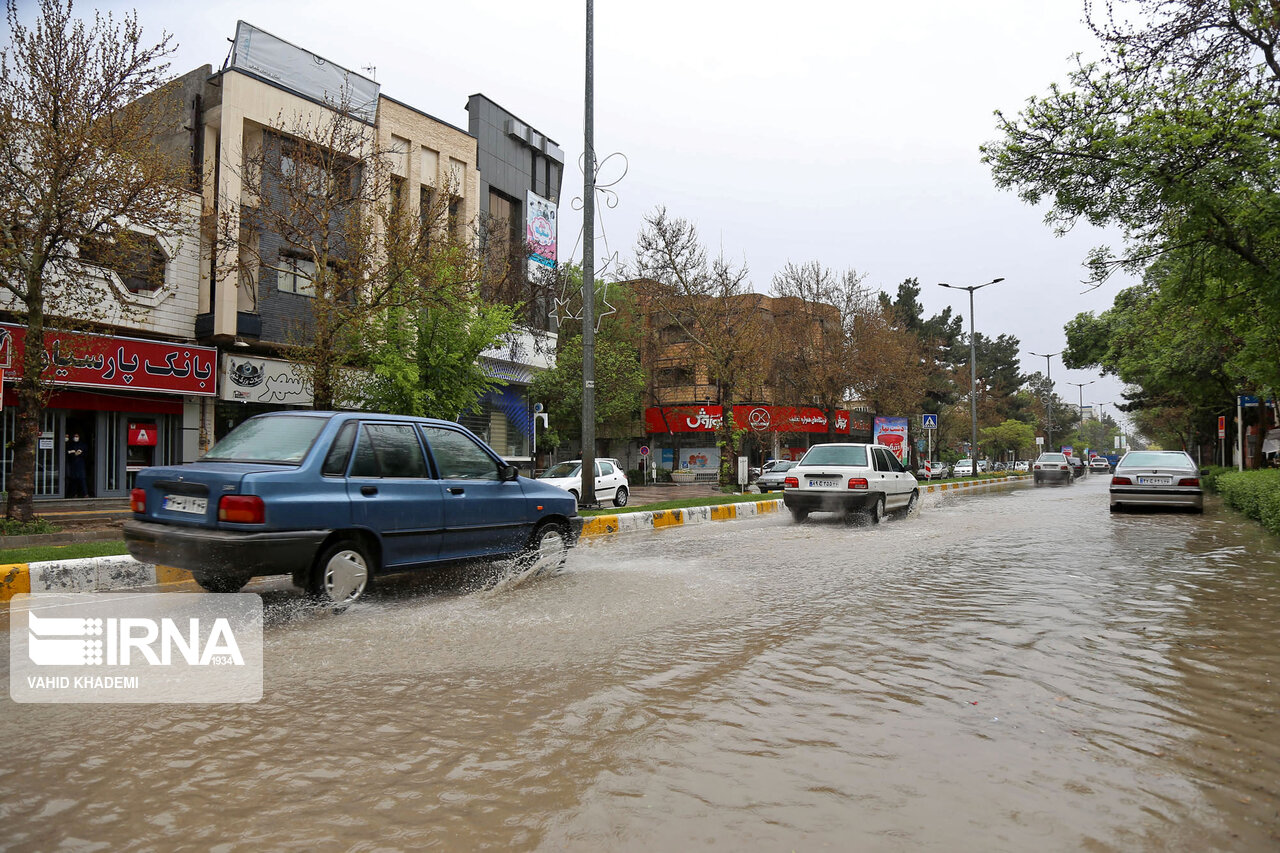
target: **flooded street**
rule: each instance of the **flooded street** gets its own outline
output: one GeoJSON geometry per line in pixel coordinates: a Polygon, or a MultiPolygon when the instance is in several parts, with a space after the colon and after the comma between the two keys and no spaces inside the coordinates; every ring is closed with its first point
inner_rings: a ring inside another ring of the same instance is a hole
{"type": "Polygon", "coordinates": [[[928,498],[917,515],[877,527],[848,526],[823,513],[797,526],[786,514],[642,534],[577,549],[559,575],[478,591],[458,580],[395,579],[343,615],[310,610],[295,593],[266,586],[265,697],[253,705],[6,705],[0,766],[0,845],[15,850],[385,850],[431,848],[445,850],[1275,850],[1280,843],[1280,541],[1211,500],[1204,515],[1108,514],[1105,477],[1091,477],[1072,486],[928,498]]]}

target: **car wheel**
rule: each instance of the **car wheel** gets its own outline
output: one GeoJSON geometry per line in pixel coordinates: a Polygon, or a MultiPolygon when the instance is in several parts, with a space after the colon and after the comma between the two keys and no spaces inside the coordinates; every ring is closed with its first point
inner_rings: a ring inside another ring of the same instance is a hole
{"type": "Polygon", "coordinates": [[[625,507],[628,502],[629,493],[627,488],[624,486],[619,486],[613,500],[614,507],[625,507]]]}
{"type": "Polygon", "coordinates": [[[791,509],[790,512],[793,519],[797,523],[805,521],[809,515],[809,511],[804,509],[791,509]]]}
{"type": "Polygon", "coordinates": [[[885,513],[885,501],[883,496],[877,496],[868,513],[871,524],[878,524],[883,520],[885,513]]]}
{"type": "Polygon", "coordinates": [[[579,494],[576,490],[569,490],[569,493],[573,498],[576,504],[580,503],[579,494]]]}
{"type": "Polygon", "coordinates": [[[569,530],[563,523],[549,521],[541,524],[534,531],[530,539],[525,557],[528,563],[528,568],[534,575],[554,570],[563,566],[566,561],[570,545],[569,530]]]}
{"type": "Polygon", "coordinates": [[[344,540],[336,543],[323,552],[314,569],[309,592],[321,602],[342,607],[352,603],[360,598],[368,588],[371,574],[371,561],[362,545],[353,540],[344,540]]]}
{"type": "Polygon", "coordinates": [[[1115,513],[1119,513],[1121,510],[1121,506],[1117,504],[1111,504],[1109,507],[1110,512],[1114,514],[1115,513]]]}
{"type": "Polygon", "coordinates": [[[902,510],[901,514],[903,518],[907,517],[914,511],[917,506],[919,498],[919,494],[918,490],[913,490],[910,495],[906,507],[902,510]]]}
{"type": "Polygon", "coordinates": [[[251,576],[245,575],[208,575],[193,573],[193,578],[199,586],[209,592],[216,593],[237,593],[251,580],[251,576]]]}

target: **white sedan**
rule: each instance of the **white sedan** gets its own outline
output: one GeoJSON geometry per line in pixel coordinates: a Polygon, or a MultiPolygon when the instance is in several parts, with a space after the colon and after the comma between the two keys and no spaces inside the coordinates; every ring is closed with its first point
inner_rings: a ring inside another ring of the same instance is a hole
{"type": "Polygon", "coordinates": [[[796,466],[785,474],[784,504],[797,522],[804,521],[812,511],[851,512],[865,513],[873,523],[880,523],[887,511],[901,511],[905,516],[914,507],[919,497],[918,481],[899,461],[887,447],[879,444],[814,444],[796,466]]]}
{"type": "MultiPolygon", "coordinates": [[[[620,464],[616,459],[597,459],[595,463],[595,498],[600,503],[611,499],[615,507],[622,507],[627,504],[629,496],[629,483],[627,477],[620,464]]],[[[559,463],[546,470],[538,479],[542,481],[561,488],[571,493],[576,500],[581,500],[581,459],[559,463]]]]}

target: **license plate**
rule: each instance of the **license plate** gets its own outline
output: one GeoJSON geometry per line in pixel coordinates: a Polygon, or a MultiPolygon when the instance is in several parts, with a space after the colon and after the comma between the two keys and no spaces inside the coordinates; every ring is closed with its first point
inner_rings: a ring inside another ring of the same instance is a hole
{"type": "Polygon", "coordinates": [[[1138,485],[1171,485],[1173,480],[1169,477],[1138,476],[1138,485]]]}
{"type": "Polygon", "coordinates": [[[165,510],[182,513],[197,514],[204,515],[207,510],[207,498],[178,495],[164,495],[163,506],[165,510]]]}
{"type": "Polygon", "coordinates": [[[824,487],[831,488],[838,487],[839,483],[839,479],[817,478],[811,478],[809,480],[810,487],[824,487]]]}

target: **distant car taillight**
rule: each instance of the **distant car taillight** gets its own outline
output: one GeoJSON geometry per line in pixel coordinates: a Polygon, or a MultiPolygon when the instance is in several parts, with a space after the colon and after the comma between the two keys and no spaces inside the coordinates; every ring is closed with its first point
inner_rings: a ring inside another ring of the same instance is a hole
{"type": "Polygon", "coordinates": [[[799,488],[798,478],[796,477],[786,477],[784,480],[784,488],[799,488]]]}
{"type": "Polygon", "coordinates": [[[145,489],[135,488],[130,491],[130,510],[135,513],[145,513],[146,509],[145,489]]]}
{"type": "Polygon", "coordinates": [[[847,485],[848,489],[857,490],[866,490],[868,487],[868,481],[864,478],[849,478],[847,485]]]}
{"type": "Polygon", "coordinates": [[[1131,479],[1129,477],[1119,476],[1112,476],[1111,485],[1132,485],[1131,479]]]}
{"type": "Polygon", "coordinates": [[[261,497],[250,495],[228,495],[221,498],[218,509],[218,515],[219,521],[237,523],[256,524],[265,523],[265,507],[261,497]]]}
{"type": "Polygon", "coordinates": [[[1064,471],[1068,471],[1069,469],[1069,465],[1062,465],[1061,467],[1060,465],[1060,470],[1064,471]]]}
{"type": "Polygon", "coordinates": [[[1034,465],[1034,470],[1039,470],[1043,467],[1038,463],[1034,465]]]}
{"type": "Polygon", "coordinates": [[[1181,478],[1178,484],[1179,486],[1194,487],[1200,486],[1200,482],[1199,478],[1181,478]]]}

